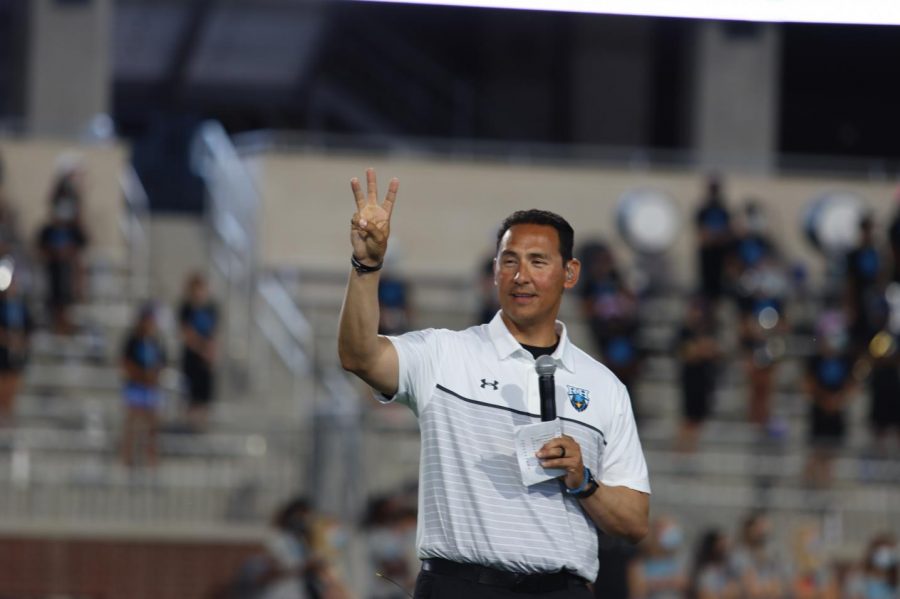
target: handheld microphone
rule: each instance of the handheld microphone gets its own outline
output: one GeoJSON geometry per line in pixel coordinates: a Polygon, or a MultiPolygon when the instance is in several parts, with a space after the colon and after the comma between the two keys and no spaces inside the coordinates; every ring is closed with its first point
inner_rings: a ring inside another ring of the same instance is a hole
{"type": "Polygon", "coordinates": [[[541,419],[543,421],[551,421],[557,418],[556,412],[555,391],[555,380],[554,373],[556,368],[556,364],[553,358],[548,355],[544,355],[537,358],[535,366],[538,376],[538,386],[539,390],[541,419]]]}

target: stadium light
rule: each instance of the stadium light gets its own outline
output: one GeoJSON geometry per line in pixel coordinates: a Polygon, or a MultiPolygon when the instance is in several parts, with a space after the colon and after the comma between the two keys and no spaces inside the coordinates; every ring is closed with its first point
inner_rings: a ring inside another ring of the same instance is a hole
{"type": "Polygon", "coordinates": [[[357,1],[466,7],[624,15],[768,22],[888,25],[900,25],[900,1],[889,0],[743,0],[739,2],[724,0],[357,0],[357,1]]]}

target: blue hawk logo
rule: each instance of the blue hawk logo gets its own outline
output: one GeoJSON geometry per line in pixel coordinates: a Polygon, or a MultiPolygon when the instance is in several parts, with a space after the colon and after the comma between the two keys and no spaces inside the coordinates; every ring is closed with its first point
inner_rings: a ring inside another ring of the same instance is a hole
{"type": "Polygon", "coordinates": [[[567,392],[572,406],[579,412],[583,412],[588,406],[590,399],[590,395],[588,390],[567,385],[567,392]]]}

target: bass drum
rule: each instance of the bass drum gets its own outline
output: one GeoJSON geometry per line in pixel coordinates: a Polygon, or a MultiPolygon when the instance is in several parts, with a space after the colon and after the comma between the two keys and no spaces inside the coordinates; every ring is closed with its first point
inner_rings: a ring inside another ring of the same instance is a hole
{"type": "Polygon", "coordinates": [[[810,243],[822,253],[832,255],[845,253],[857,244],[859,237],[859,224],[865,213],[865,204],[861,197],[849,192],[836,191],[825,193],[812,199],[808,206],[803,218],[803,230],[810,243]]]}

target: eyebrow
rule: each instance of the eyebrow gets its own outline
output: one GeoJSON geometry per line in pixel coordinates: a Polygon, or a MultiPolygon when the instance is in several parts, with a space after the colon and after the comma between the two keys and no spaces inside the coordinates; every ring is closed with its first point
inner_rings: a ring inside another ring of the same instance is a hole
{"type": "MultiPolygon", "coordinates": [[[[525,258],[531,259],[538,258],[546,259],[550,260],[550,255],[546,253],[542,252],[529,252],[525,254],[525,258]]],[[[520,255],[512,250],[507,249],[500,252],[500,257],[514,257],[518,258],[520,255]]]]}

